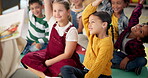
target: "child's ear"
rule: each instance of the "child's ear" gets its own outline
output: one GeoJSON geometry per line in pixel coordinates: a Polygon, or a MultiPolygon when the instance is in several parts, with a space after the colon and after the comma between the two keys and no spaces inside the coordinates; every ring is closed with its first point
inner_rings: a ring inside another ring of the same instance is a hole
{"type": "Polygon", "coordinates": [[[71,10],[69,8],[68,13],[69,17],[70,16],[70,12],[71,10]]]}
{"type": "Polygon", "coordinates": [[[42,5],[42,9],[44,9],[44,5],[42,5]]]}
{"type": "Polygon", "coordinates": [[[105,28],[107,27],[108,23],[107,22],[103,22],[102,27],[105,28]]]}

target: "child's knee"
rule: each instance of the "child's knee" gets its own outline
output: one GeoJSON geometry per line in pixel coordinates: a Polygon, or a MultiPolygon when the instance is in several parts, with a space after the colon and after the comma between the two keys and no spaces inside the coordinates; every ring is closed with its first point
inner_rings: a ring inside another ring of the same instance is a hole
{"type": "Polygon", "coordinates": [[[145,66],[147,63],[147,59],[143,57],[138,57],[137,60],[138,58],[137,63],[140,64],[141,66],[145,66]]]}
{"type": "Polygon", "coordinates": [[[63,66],[60,70],[64,72],[65,71],[67,71],[71,70],[72,67],[68,65],[64,65],[66,66],[63,66]]]}

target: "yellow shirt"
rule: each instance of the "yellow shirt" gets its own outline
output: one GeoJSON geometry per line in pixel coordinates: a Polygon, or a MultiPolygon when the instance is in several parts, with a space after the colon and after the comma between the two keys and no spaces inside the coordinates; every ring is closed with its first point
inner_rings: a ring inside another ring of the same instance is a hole
{"type": "MultiPolygon", "coordinates": [[[[116,15],[112,14],[112,23],[111,24],[113,25],[114,35],[114,40],[116,41],[119,35],[118,34],[118,18],[114,16],[116,15]]],[[[109,35],[112,36],[111,27],[110,27],[109,31],[109,35]]]]}
{"type": "Polygon", "coordinates": [[[83,3],[83,4],[85,7],[94,1],[96,0],[84,0],[83,3]]]}
{"type": "Polygon", "coordinates": [[[89,71],[85,76],[85,78],[98,78],[101,74],[103,75],[107,75],[107,76],[111,75],[111,64],[112,66],[111,60],[113,56],[112,57],[113,51],[113,46],[112,39],[111,37],[107,37],[103,39],[101,39],[97,37],[95,36],[97,35],[90,35],[88,28],[89,21],[88,17],[89,19],[90,14],[91,14],[96,11],[97,7],[93,7],[90,3],[90,5],[88,5],[82,14],[82,19],[84,27],[86,31],[86,34],[88,37],[89,42],[88,45],[84,60],[83,64],[84,64],[85,67],[89,69],[89,71]]]}

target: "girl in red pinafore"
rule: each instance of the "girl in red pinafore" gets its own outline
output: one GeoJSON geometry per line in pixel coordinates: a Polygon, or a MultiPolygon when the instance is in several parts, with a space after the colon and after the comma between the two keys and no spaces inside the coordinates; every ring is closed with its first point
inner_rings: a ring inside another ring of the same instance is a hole
{"type": "Polygon", "coordinates": [[[73,26],[71,22],[69,22],[69,18],[68,18],[70,14],[69,4],[67,1],[63,0],[54,0],[54,2],[51,1],[53,0],[44,0],[45,6],[45,12],[46,18],[48,22],[49,28],[49,34],[50,36],[47,48],[46,49],[34,52],[31,52],[27,54],[23,57],[21,61],[23,64],[25,66],[30,70],[36,74],[40,77],[44,78],[48,78],[46,77],[49,76],[53,77],[58,76],[60,72],[60,68],[64,66],[64,65],[68,65],[76,67],[80,69],[83,69],[83,65],[80,63],[78,53],[77,55],[75,51],[76,47],[78,38],[78,33],[76,28],[74,27],[73,26]]]}

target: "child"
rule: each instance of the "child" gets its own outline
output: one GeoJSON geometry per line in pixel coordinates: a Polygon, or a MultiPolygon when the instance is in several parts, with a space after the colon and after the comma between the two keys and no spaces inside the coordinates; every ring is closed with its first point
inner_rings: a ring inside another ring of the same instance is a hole
{"type": "Polygon", "coordinates": [[[70,1],[72,5],[71,10],[72,22],[77,29],[79,34],[82,34],[83,27],[82,20],[81,15],[82,17],[82,11],[84,10],[84,6],[82,4],[84,0],[70,0],[70,1]]]}
{"type": "Polygon", "coordinates": [[[118,68],[123,69],[127,71],[132,71],[134,70],[137,75],[140,75],[142,67],[144,67],[145,66],[147,62],[146,58],[144,58],[146,55],[144,48],[143,43],[148,43],[148,23],[142,24],[144,25],[138,24],[139,22],[139,18],[141,14],[141,11],[143,7],[144,0],[141,0],[139,4],[137,6],[132,13],[130,18],[129,21],[128,27],[122,32],[117,41],[115,44],[115,48],[116,50],[114,53],[114,58],[113,56],[112,63],[113,63],[112,68],[118,68]]]}
{"type": "MultiPolygon", "coordinates": [[[[125,15],[124,12],[124,8],[127,7],[128,4],[130,0],[99,0],[102,1],[103,7],[101,9],[102,11],[106,11],[107,12],[111,15],[112,21],[113,28],[109,29],[109,35],[112,35],[113,41],[114,43],[116,41],[120,33],[127,27],[128,19],[125,15]],[[111,33],[115,32],[114,33],[114,34],[111,33]]],[[[79,44],[84,47],[86,46],[87,46],[88,41],[86,37],[84,35],[80,35],[79,38],[84,40],[83,41],[83,42],[87,45],[83,46],[83,43],[81,43],[82,41],[78,41],[79,44]]]]}
{"type": "Polygon", "coordinates": [[[47,43],[48,41],[49,35],[49,31],[47,22],[45,21],[45,17],[42,13],[43,6],[41,1],[37,0],[29,0],[29,9],[30,7],[29,16],[29,25],[27,39],[27,44],[23,52],[21,53],[25,54],[29,52],[30,51],[35,51],[40,50],[46,48],[47,43]]]}
{"type": "Polygon", "coordinates": [[[83,69],[83,65],[80,63],[78,54],[76,54],[75,49],[76,49],[78,33],[75,27],[72,27],[72,23],[68,20],[70,15],[70,6],[68,2],[64,0],[54,0],[53,4],[52,1],[53,0],[44,0],[45,6],[45,11],[46,19],[48,20],[50,39],[48,43],[48,45],[46,49],[34,52],[31,52],[25,55],[21,61],[22,61],[22,63],[26,65],[29,69],[40,77],[45,78],[43,77],[52,76],[58,76],[60,73],[60,68],[65,65],[68,65],[73,66],[78,68],[83,69]]]}
{"type": "Polygon", "coordinates": [[[85,56],[84,61],[83,63],[85,67],[84,70],[78,69],[71,66],[65,66],[61,68],[61,73],[63,78],[97,78],[111,78],[111,62],[113,51],[113,44],[112,39],[109,35],[108,37],[108,30],[110,27],[111,19],[110,15],[106,12],[102,11],[98,12],[95,12],[97,8],[97,7],[101,2],[100,0],[96,0],[91,4],[87,6],[84,10],[82,14],[82,19],[84,27],[86,31],[86,33],[88,37],[89,42],[87,47],[85,56]]]}
{"type": "Polygon", "coordinates": [[[111,34],[111,30],[112,32],[111,28],[109,31],[109,35],[114,35],[114,40],[116,41],[121,32],[127,27],[128,19],[125,15],[124,12],[124,8],[127,7],[130,0],[102,0],[103,7],[100,9],[107,12],[111,15],[112,19],[112,23],[111,23],[113,26],[114,30],[114,34],[111,34]]]}

